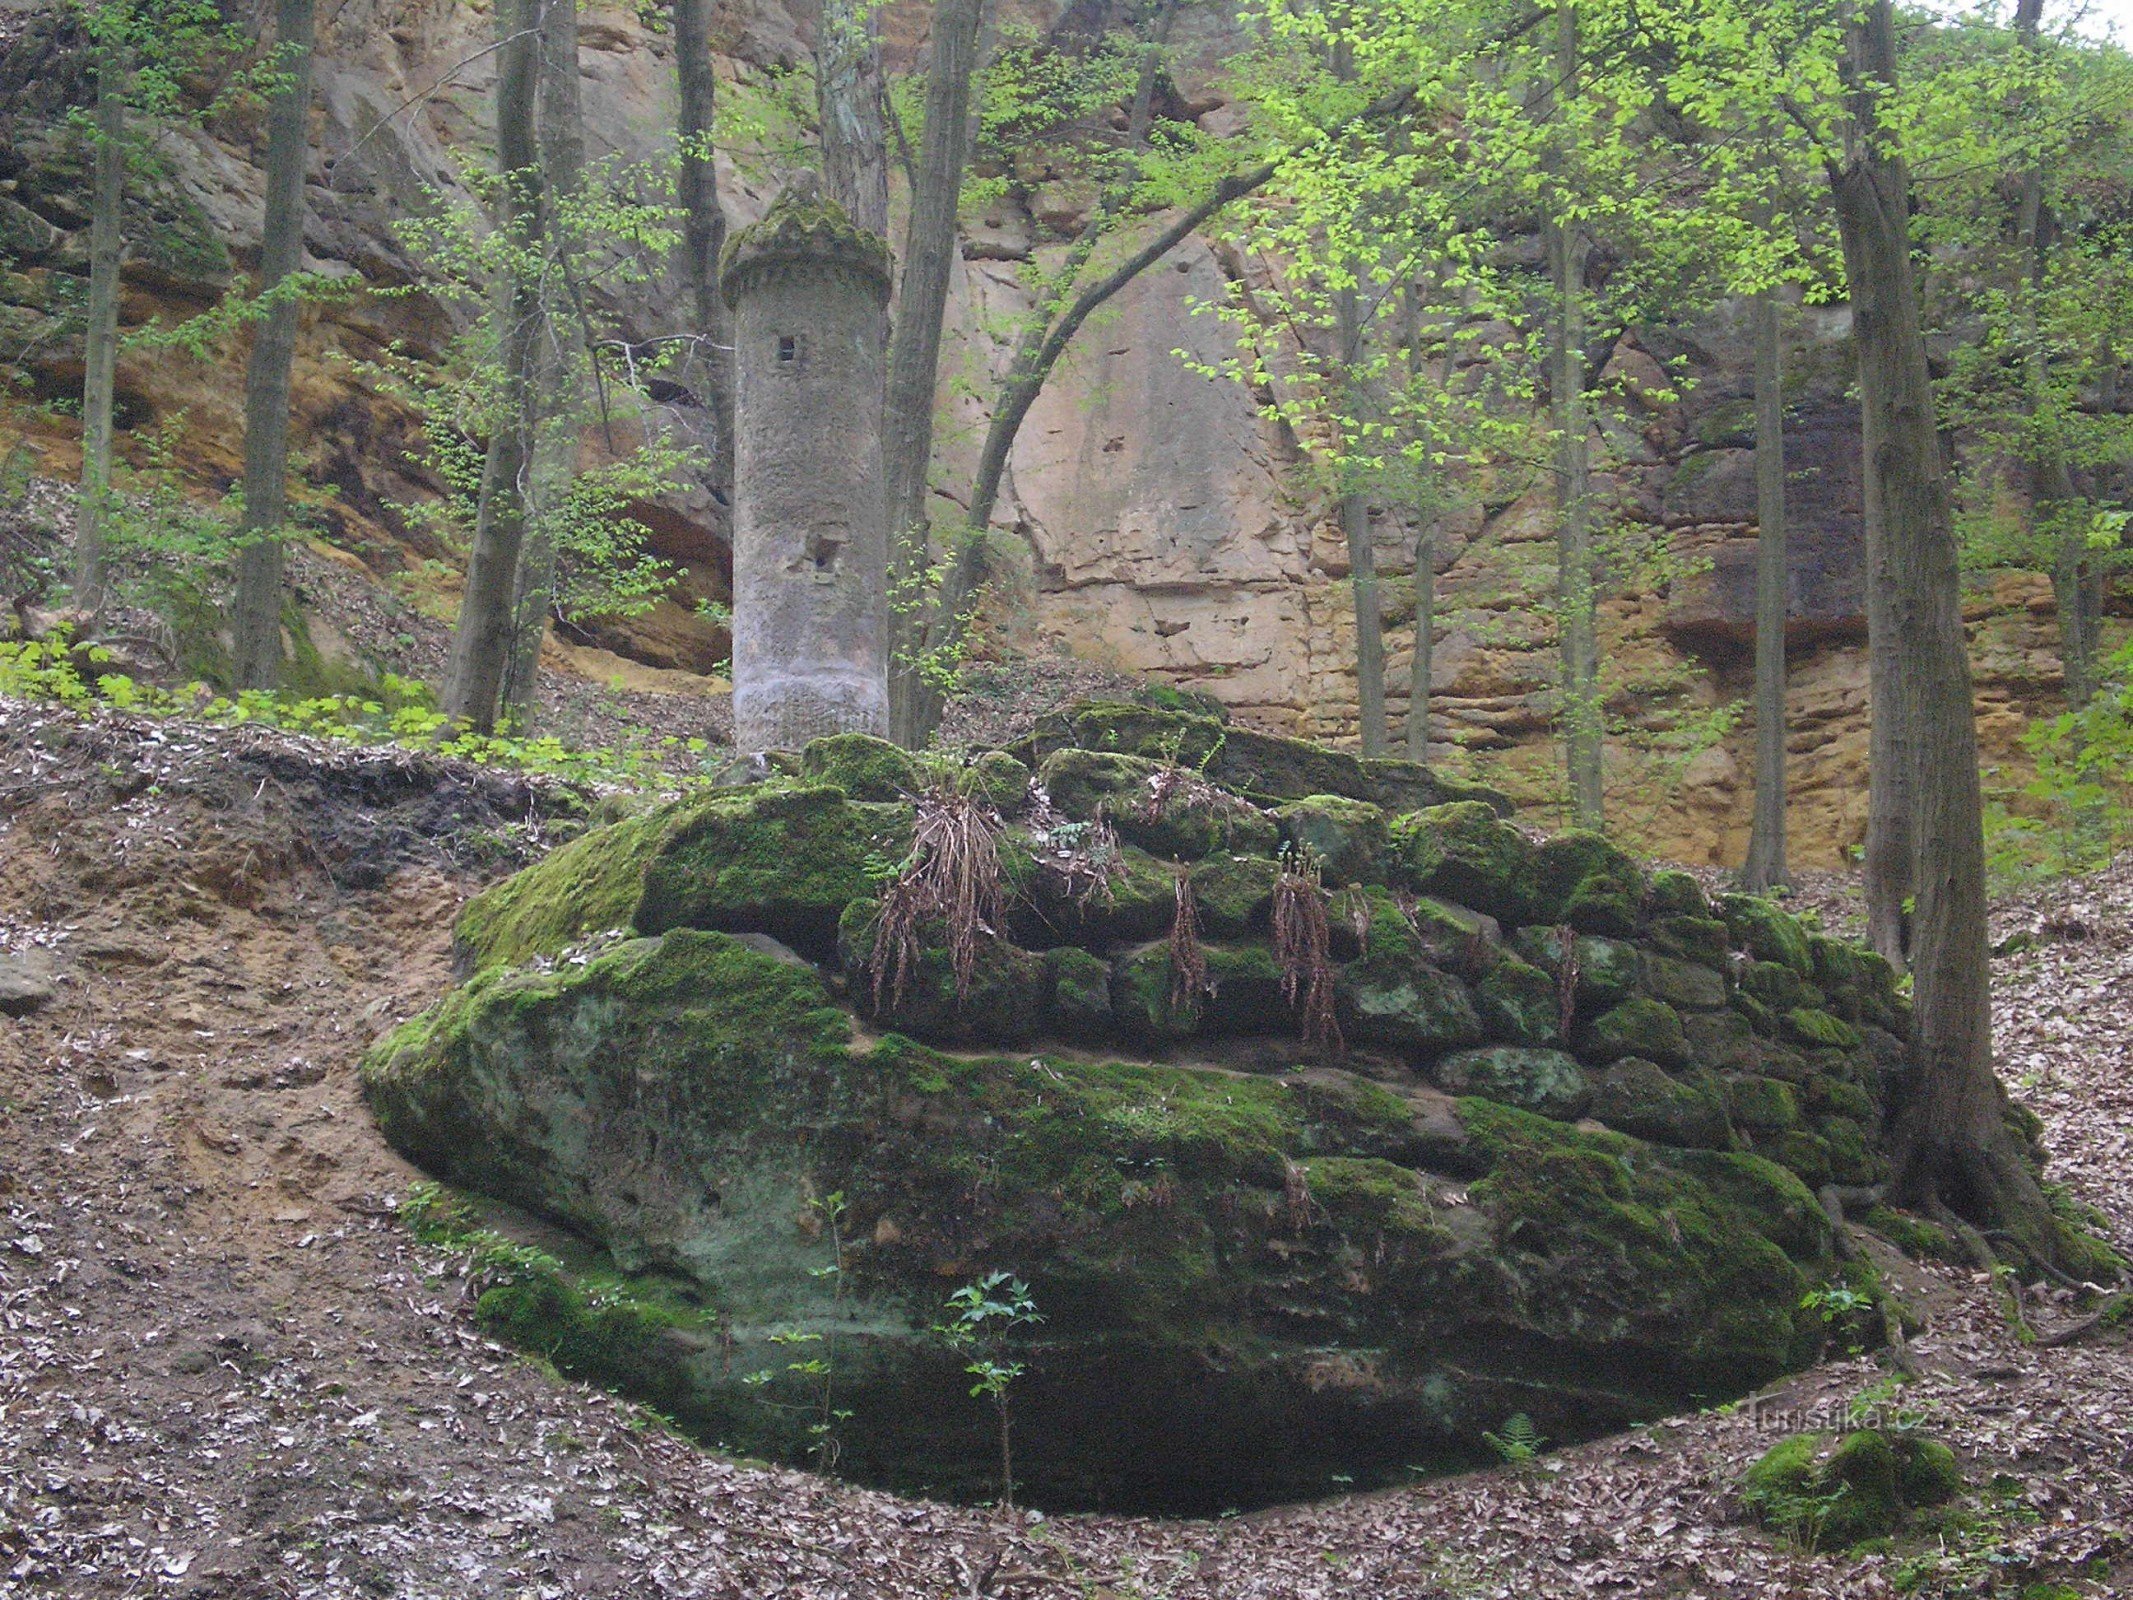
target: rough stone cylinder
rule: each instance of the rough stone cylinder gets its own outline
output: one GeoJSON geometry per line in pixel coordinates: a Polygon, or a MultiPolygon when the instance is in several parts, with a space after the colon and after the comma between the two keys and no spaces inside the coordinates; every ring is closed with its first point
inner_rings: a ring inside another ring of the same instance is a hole
{"type": "Polygon", "coordinates": [[[841,732],[887,733],[887,520],[881,446],[889,261],[886,245],[804,182],[789,188],[759,223],[736,236],[725,255],[721,287],[734,312],[735,392],[733,651],[735,743],[740,750],[797,749],[814,738],[841,732]]]}

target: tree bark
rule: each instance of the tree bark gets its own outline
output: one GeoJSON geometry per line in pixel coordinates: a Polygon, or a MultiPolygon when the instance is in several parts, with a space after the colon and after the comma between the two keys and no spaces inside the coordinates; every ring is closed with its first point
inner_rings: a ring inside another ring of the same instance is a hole
{"type": "MultiPolygon", "coordinates": [[[[1413,550],[1414,640],[1409,679],[1409,698],[1405,732],[1406,757],[1417,762],[1427,762],[1430,732],[1430,701],[1433,687],[1435,543],[1440,502],[1431,485],[1434,469],[1416,462],[1412,512],[1417,522],[1413,550]]],[[[1416,285],[1411,279],[1401,290],[1401,339],[1410,391],[1418,390],[1425,378],[1421,344],[1421,321],[1416,285]]]]}
{"type": "Polygon", "coordinates": [[[514,590],[513,644],[501,701],[508,722],[521,735],[531,729],[536,709],[540,653],[555,605],[561,516],[575,477],[579,404],[588,356],[583,327],[568,301],[574,288],[570,255],[572,242],[557,223],[555,200],[575,196],[582,186],[584,150],[577,0],[539,0],[539,63],[536,94],[536,136],[547,203],[549,270],[542,275],[543,315],[532,409],[536,433],[529,447],[529,497],[527,527],[514,590]]]}
{"type": "MultiPolygon", "coordinates": [[[[1571,815],[1576,827],[1597,829],[1603,821],[1603,709],[1598,688],[1597,595],[1590,515],[1590,450],[1585,392],[1584,270],[1587,245],[1577,224],[1552,214],[1543,225],[1554,299],[1549,355],[1552,419],[1556,434],[1555,475],[1558,522],[1558,592],[1564,745],[1571,815]]],[[[1573,0],[1558,0],[1554,84],[1544,103],[1550,108],[1575,91],[1579,44],[1577,14],[1573,0]]],[[[1564,209],[1569,196],[1557,191],[1551,198],[1551,213],[1564,209]]],[[[1559,152],[1552,161],[1561,191],[1563,162],[1559,152]]]]}
{"type": "Polygon", "coordinates": [[[501,352],[503,404],[489,444],[463,597],[447,666],[440,706],[447,715],[485,734],[494,730],[514,635],[516,579],[527,526],[528,446],[535,430],[534,380],[543,332],[542,278],[535,266],[544,231],[544,200],[535,125],[539,51],[539,0],[503,0],[497,18],[500,43],[496,114],[499,167],[504,179],[504,222],[519,260],[505,296],[501,352]]]}
{"type": "MultiPolygon", "coordinates": [[[[301,309],[294,296],[274,297],[255,331],[248,362],[245,396],[244,507],[232,624],[235,680],[241,688],[272,689],[283,663],[281,624],[291,371],[301,309]]],[[[284,80],[269,109],[265,163],[265,207],[260,266],[260,293],[269,298],[301,265],[305,216],[303,180],[307,163],[315,0],[278,0],[275,66],[284,80]]]]}
{"type": "MultiPolygon", "coordinates": [[[[907,746],[923,745],[937,721],[940,693],[922,670],[929,622],[937,603],[924,593],[931,555],[926,503],[939,353],[947,294],[957,246],[957,212],[971,134],[969,98],[984,0],[940,0],[935,12],[926,108],[889,356],[884,419],[884,464],[891,542],[892,604],[890,678],[891,736],[907,746]]],[[[960,550],[950,558],[958,566],[971,557],[960,550]]]]}
{"type": "Polygon", "coordinates": [[[698,370],[702,371],[706,406],[712,415],[711,488],[715,501],[730,509],[732,497],[733,421],[732,340],[727,311],[719,291],[718,270],[727,228],[719,198],[713,146],[716,94],[708,25],[714,0],[672,0],[678,87],[679,182],[687,276],[692,299],[698,370]]]}
{"type": "MultiPolygon", "coordinates": [[[[2030,455],[2032,515],[2045,524],[2058,520],[2078,493],[2063,450],[2055,436],[2034,431],[2039,412],[2047,407],[2052,365],[2038,326],[2038,306],[2047,284],[2049,215],[2044,195],[2045,174],[2034,164],[2021,173],[2017,212],[2017,334],[2023,354],[2026,411],[2032,424],[2030,455]]],[[[2065,695],[2070,708],[2080,710],[2094,696],[2094,657],[2100,644],[2100,616],[2091,606],[2090,556],[2086,528],[2077,521],[2055,532],[2052,573],[2065,695]]],[[[2038,52],[2042,0],[2018,0],[2014,28],[2019,47],[2029,55],[2038,52]]]]}
{"type": "Polygon", "coordinates": [[[820,161],[825,194],[839,203],[858,226],[886,237],[889,226],[888,155],[879,28],[879,7],[868,0],[822,0],[815,47],[820,161]]]}
{"type": "Polygon", "coordinates": [[[1756,421],[1755,468],[1758,517],[1758,551],[1755,614],[1755,708],[1757,739],[1754,815],[1741,885],[1754,893],[1789,883],[1786,834],[1787,791],[1786,756],[1787,624],[1789,605],[1779,308],[1776,290],[1765,288],[1754,297],[1754,393],[1756,421]]]}
{"type": "Polygon", "coordinates": [[[1876,687],[1873,720],[1896,722],[1910,813],[1909,861],[1915,896],[1911,960],[1914,983],[1913,1071],[1896,1119],[1896,1197],[1915,1206],[1944,1204],[1979,1226],[2002,1229],[2036,1260],[2054,1259],[2054,1221],[2003,1117],[2004,1094],[1993,1072],[1981,802],[1970,671],[1962,615],[1958,556],[1911,259],[1908,173],[1879,126],[1875,96],[1897,75],[1890,0],[1874,0],[1847,29],[1847,69],[1853,109],[1845,154],[1830,164],[1829,177],[1850,286],[1865,443],[1865,494],[1878,549],[1870,557],[1869,584],[1887,590],[1868,618],[1892,633],[1903,670],[1876,687]]]}
{"type": "Polygon", "coordinates": [[[106,601],[108,534],[112,508],[112,449],[126,161],[126,90],[130,64],[127,46],[115,39],[107,41],[99,55],[90,237],[90,268],[83,389],[83,462],[79,497],[72,606],[92,628],[106,601]]]}
{"type": "MultiPolygon", "coordinates": [[[[1349,558],[1356,633],[1356,659],[1361,747],[1365,757],[1381,757],[1387,753],[1388,739],[1385,693],[1382,611],[1368,497],[1354,481],[1354,470],[1345,461],[1341,466],[1340,520],[1349,558]]],[[[1356,291],[1352,284],[1335,293],[1336,335],[1343,374],[1352,373],[1361,361],[1363,336],[1356,291]]],[[[1360,427],[1358,412],[1366,400],[1359,384],[1345,383],[1345,398],[1350,414],[1344,434],[1360,427]]]]}

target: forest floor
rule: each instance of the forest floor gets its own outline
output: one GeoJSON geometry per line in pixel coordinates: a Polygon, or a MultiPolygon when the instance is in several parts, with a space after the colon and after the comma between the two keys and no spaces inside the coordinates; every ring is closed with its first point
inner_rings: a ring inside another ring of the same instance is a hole
{"type": "MultiPolygon", "coordinates": [[[[1840,1557],[1792,1550],[1742,1519],[1734,1492],[1743,1468],[1782,1433],[1832,1418],[1886,1376],[1871,1356],[1834,1361],[1738,1407],[1684,1417],[1506,1469],[1208,1522],[1093,1516],[1039,1518],[899,1499],[706,1453],[621,1401],[570,1383],[477,1333],[456,1262],[414,1243],[393,1209],[417,1177],[380,1139],[357,1092],[356,1063],[369,1039],[446,988],[452,917],[467,894],[540,851],[563,792],[493,772],[270,733],[0,702],[0,1008],[0,1099],[0,1595],[283,1597],[926,1597],[1220,1597],[1882,1596],[1901,1592],[2017,1594],[2047,1579],[2086,1595],[2133,1592],[2133,1350],[2121,1332],[2054,1346],[2018,1340],[1994,1283],[1969,1271],[1921,1265],[1901,1286],[1929,1323],[1911,1346],[1924,1371],[1899,1402],[1957,1448],[1974,1489],[1962,1537],[1840,1557]]],[[[2001,903],[1995,933],[2031,939],[1995,968],[2002,1067],[2047,1124],[2055,1174],[2133,1240],[2133,862],[2108,873],[2001,903]]],[[[2046,1339],[2076,1316],[2059,1292],[2029,1289],[2024,1311],[2046,1339]]]]}

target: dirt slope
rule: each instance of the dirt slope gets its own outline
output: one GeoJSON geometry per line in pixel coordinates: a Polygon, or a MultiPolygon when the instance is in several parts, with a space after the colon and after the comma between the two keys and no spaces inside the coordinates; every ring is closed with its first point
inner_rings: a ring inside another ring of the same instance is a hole
{"type": "MultiPolygon", "coordinates": [[[[1803,1413],[1831,1414],[1881,1375],[1870,1359],[1830,1365],[1729,1416],[1703,1415],[1561,1454],[1532,1476],[1492,1473],[1211,1523],[1005,1519],[983,1511],[910,1503],[713,1457],[478,1336],[454,1265],[411,1244],[389,1207],[416,1176],[379,1141],[355,1092],[354,1062],[373,1033],[442,990],[453,911],[470,890],[531,853],[566,796],[499,776],[260,734],[58,714],[0,701],[0,953],[15,972],[50,972],[52,1000],[0,1036],[0,1595],[800,1597],[1089,1596],[1883,1596],[1915,1547],[1857,1559],[1801,1557],[1739,1522],[1730,1494],[1742,1466],[1803,1413]]],[[[2133,1587],[2133,1353],[2117,1335],[2046,1349],[2016,1342],[1991,1285],[1964,1271],[1910,1269],[1907,1286],[1933,1324],[1913,1346],[1928,1375],[1902,1397],[1954,1443],[1981,1492],[1976,1535],[1953,1544],[1924,1593],[1995,1575],[2005,1594],[2047,1577],[2099,1595],[2133,1587]]],[[[2126,1131],[2133,1126],[2133,871],[2003,913],[2038,942],[2001,965],[2001,1035],[2009,1068],[2048,1123],[2061,1177],[2133,1239],[2126,1131]]],[[[2048,1335],[2073,1313],[2040,1291],[2027,1314],[2048,1335]]]]}

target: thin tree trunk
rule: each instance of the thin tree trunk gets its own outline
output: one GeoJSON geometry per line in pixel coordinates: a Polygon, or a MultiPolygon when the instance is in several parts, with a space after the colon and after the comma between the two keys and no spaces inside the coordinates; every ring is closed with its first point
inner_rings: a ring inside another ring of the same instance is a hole
{"type": "Polygon", "coordinates": [[[1754,395],[1756,419],[1755,467],[1758,516],[1758,552],[1755,615],[1755,706],[1757,741],[1754,814],[1742,885],[1753,893],[1789,883],[1786,841],[1786,690],[1787,686],[1786,631],[1789,608],[1779,304],[1775,289],[1765,288],[1754,297],[1754,395]]]}
{"type": "MultiPolygon", "coordinates": [[[[1558,593],[1565,759],[1572,820],[1577,827],[1599,828],[1603,815],[1603,712],[1598,685],[1596,578],[1590,518],[1590,449],[1585,399],[1584,292],[1585,241],[1577,224],[1551,215],[1544,230],[1555,302],[1549,356],[1554,429],[1559,568],[1558,593]]],[[[1573,0],[1558,0],[1554,87],[1546,101],[1552,107],[1574,92],[1579,48],[1577,15],[1573,0]]],[[[1569,196],[1557,193],[1550,209],[1563,210],[1569,196]]],[[[1562,158],[1554,158],[1560,190],[1562,158]]]]}
{"type": "Polygon", "coordinates": [[[539,52],[538,25],[540,0],[506,0],[497,8],[500,43],[496,114],[499,167],[505,179],[504,220],[518,258],[506,299],[501,352],[504,403],[489,444],[464,593],[447,665],[441,707],[447,715],[485,733],[494,730],[514,636],[516,580],[527,523],[528,444],[534,434],[534,380],[543,332],[542,278],[535,264],[542,242],[544,201],[535,126],[539,52]]]}
{"type": "MultiPolygon", "coordinates": [[[[2033,165],[2021,173],[2017,215],[2017,335],[2023,351],[2026,411],[2033,425],[2047,402],[2052,369],[2038,326],[2038,304],[2044,292],[2048,265],[2047,235],[2049,219],[2044,197],[2045,174],[2033,165]]],[[[2094,694],[2094,655],[2099,642],[2097,620],[2090,615],[2086,527],[2076,522],[2057,531],[2052,572],[2066,700],[2071,709],[2083,708],[2094,694]]],[[[2031,435],[2032,515],[2046,525],[2057,520],[2078,493],[2057,437],[2031,435]]],[[[2019,47],[2028,54],[2038,52],[2042,0],[2018,0],[2014,28],[2019,47]]]]}
{"type": "Polygon", "coordinates": [[[879,7],[868,0],[822,0],[815,49],[820,157],[825,194],[839,203],[858,226],[885,237],[889,227],[888,155],[879,27],[879,7]]]}
{"type": "Polygon", "coordinates": [[[712,417],[711,488],[716,502],[730,509],[732,490],[733,426],[732,341],[727,310],[719,292],[718,269],[727,227],[719,199],[713,147],[716,91],[709,36],[709,17],[714,0],[672,0],[679,102],[680,190],[686,263],[706,406],[712,417]]]}
{"type": "Polygon", "coordinates": [[[73,608],[93,625],[105,605],[111,496],[112,442],[118,332],[118,307],[125,190],[126,87],[130,61],[124,44],[109,41],[99,56],[90,240],[90,268],[83,391],[83,463],[77,515],[73,608]]]}
{"type": "Polygon", "coordinates": [[[533,404],[536,433],[531,445],[527,528],[515,587],[513,645],[502,701],[508,723],[521,734],[531,730],[536,709],[540,652],[555,605],[560,519],[575,476],[579,400],[588,353],[581,323],[561,301],[573,287],[569,240],[556,220],[556,200],[574,197],[582,186],[584,152],[577,0],[540,0],[540,53],[536,97],[536,133],[546,196],[552,269],[543,275],[544,313],[533,404]]]}
{"type": "Polygon", "coordinates": [[[2037,1260],[2056,1255],[2052,1218],[2003,1118],[2004,1095],[1993,1072],[1981,802],[1971,680],[1962,615],[1959,564],[1911,260],[1908,177],[1902,158],[1888,147],[1876,118],[1876,86],[1894,84],[1896,67],[1890,0],[1875,0],[1846,31],[1854,110],[1847,151],[1829,173],[1851,294],[1866,453],[1866,495],[1881,546],[1868,581],[1891,590],[1869,620],[1893,624],[1902,666],[1890,698],[1876,698],[1873,718],[1900,723],[1911,816],[1910,864],[1915,900],[1911,954],[1914,989],[1913,1072],[1897,1117],[1895,1196],[1913,1205],[1950,1207],[1979,1226],[2003,1229],[2037,1260]]]}
{"type": "MultiPolygon", "coordinates": [[[[291,373],[301,308],[293,296],[275,297],[256,329],[248,363],[245,397],[244,512],[232,624],[235,681],[241,688],[272,689],[276,684],[283,661],[281,626],[291,373]]],[[[265,163],[265,206],[260,265],[260,294],[270,297],[301,265],[305,216],[303,180],[307,163],[315,0],[278,0],[275,68],[284,80],[269,109],[265,163]]]]}
{"type": "MultiPolygon", "coordinates": [[[[1412,511],[1416,521],[1413,555],[1414,612],[1414,642],[1410,668],[1406,739],[1407,757],[1416,762],[1427,761],[1430,732],[1430,702],[1433,685],[1435,544],[1440,501],[1431,484],[1434,468],[1419,462],[1414,467],[1412,511]]],[[[1405,355],[1407,379],[1411,391],[1418,390],[1425,377],[1422,357],[1420,313],[1415,283],[1411,279],[1401,290],[1401,341],[1405,355]]]]}
{"type": "MultiPolygon", "coordinates": [[[[1361,746],[1365,757],[1385,756],[1389,740],[1385,701],[1384,646],[1381,602],[1368,497],[1354,481],[1354,469],[1346,462],[1341,465],[1342,489],[1339,501],[1339,517],[1347,547],[1355,617],[1357,678],[1361,746]]],[[[1356,291],[1352,284],[1335,292],[1335,317],[1342,372],[1352,374],[1362,359],[1362,331],[1356,291]]],[[[1359,411],[1365,399],[1358,384],[1348,384],[1346,398],[1351,413],[1359,411]]],[[[1359,430],[1362,418],[1351,414],[1343,433],[1359,430]]]]}
{"type": "MultiPolygon", "coordinates": [[[[940,0],[935,11],[926,111],[896,307],[886,386],[883,450],[891,543],[892,601],[890,679],[891,736],[909,747],[925,743],[938,719],[940,691],[924,671],[929,625],[936,603],[925,592],[931,553],[926,503],[939,353],[948,290],[957,244],[957,212],[971,133],[968,103],[984,0],[940,0]]],[[[954,564],[971,559],[958,550],[954,564]]]]}

